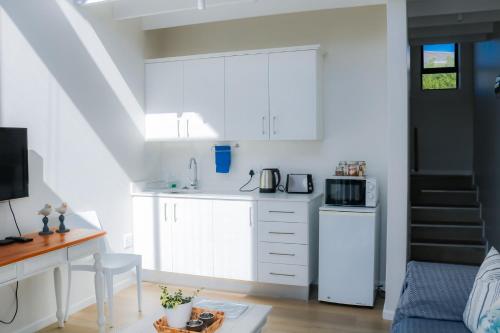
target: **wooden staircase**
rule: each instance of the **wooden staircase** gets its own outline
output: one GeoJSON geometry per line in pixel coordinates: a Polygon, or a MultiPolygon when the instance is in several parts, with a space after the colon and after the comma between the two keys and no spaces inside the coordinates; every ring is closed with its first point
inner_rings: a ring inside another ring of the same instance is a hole
{"type": "Polygon", "coordinates": [[[480,216],[480,208],[477,198],[477,190],[473,182],[472,176],[438,175],[411,175],[411,228],[410,232],[411,260],[464,264],[479,265],[484,258],[486,251],[486,243],[484,237],[484,226],[480,216]]]}

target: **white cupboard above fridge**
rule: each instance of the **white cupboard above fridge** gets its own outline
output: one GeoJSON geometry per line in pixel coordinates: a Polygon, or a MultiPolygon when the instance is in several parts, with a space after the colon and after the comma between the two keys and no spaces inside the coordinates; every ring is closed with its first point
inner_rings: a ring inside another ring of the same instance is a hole
{"type": "Polygon", "coordinates": [[[322,140],[322,116],[320,99],[321,83],[320,76],[322,60],[318,45],[275,49],[269,49],[147,60],[146,65],[146,139],[150,141],[208,140],[322,140]]]}

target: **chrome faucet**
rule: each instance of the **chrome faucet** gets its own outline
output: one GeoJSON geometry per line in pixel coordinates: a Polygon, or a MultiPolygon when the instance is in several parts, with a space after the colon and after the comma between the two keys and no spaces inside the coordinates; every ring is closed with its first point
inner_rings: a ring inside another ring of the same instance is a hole
{"type": "Polygon", "coordinates": [[[189,178],[190,182],[190,187],[194,189],[197,189],[198,187],[198,173],[197,162],[195,158],[193,157],[192,157],[189,162],[189,170],[193,170],[192,173],[192,179],[191,177],[189,178]]]}

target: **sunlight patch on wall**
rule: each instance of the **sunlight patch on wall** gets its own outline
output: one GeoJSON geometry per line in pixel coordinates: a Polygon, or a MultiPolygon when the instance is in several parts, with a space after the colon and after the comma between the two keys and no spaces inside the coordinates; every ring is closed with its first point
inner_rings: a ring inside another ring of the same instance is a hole
{"type": "Polygon", "coordinates": [[[91,57],[103,75],[137,128],[144,137],[145,129],[144,113],[140,104],[136,99],[125,80],[94,29],[90,23],[79,13],[75,6],[66,0],[56,0],[57,4],[60,8],[73,28],[78,37],[89,53],[91,57]]]}

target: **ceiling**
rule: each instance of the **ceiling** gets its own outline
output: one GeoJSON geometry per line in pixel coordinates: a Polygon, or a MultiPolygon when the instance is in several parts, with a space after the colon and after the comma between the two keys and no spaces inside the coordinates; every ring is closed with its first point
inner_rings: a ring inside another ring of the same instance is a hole
{"type": "Polygon", "coordinates": [[[495,32],[498,28],[500,20],[500,0],[408,0],[408,17],[409,37],[411,44],[417,45],[434,42],[458,42],[477,41],[489,39],[495,32]]]}
{"type": "Polygon", "coordinates": [[[387,0],[206,0],[206,10],[197,10],[197,0],[120,0],[113,2],[113,10],[115,19],[120,20],[134,18],[141,18],[145,30],[164,28],[219,21],[280,14],[327,9],[350,7],[370,5],[385,4],[387,0]]]}

